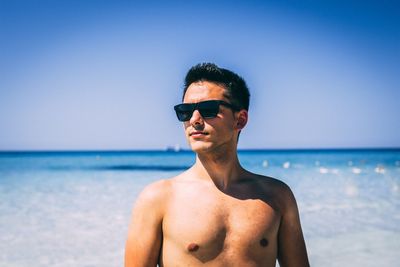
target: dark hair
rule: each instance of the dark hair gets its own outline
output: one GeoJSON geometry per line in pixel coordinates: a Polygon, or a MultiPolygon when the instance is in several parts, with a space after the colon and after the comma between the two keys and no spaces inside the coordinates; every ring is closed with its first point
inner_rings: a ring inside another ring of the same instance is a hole
{"type": "Polygon", "coordinates": [[[221,68],[216,65],[212,63],[201,63],[192,67],[188,72],[185,78],[184,90],[183,94],[183,98],[188,88],[192,83],[200,81],[204,81],[213,82],[224,87],[226,90],[225,98],[226,96],[232,104],[241,109],[249,110],[249,101],[250,95],[249,90],[244,79],[235,73],[227,69],[221,68]]]}

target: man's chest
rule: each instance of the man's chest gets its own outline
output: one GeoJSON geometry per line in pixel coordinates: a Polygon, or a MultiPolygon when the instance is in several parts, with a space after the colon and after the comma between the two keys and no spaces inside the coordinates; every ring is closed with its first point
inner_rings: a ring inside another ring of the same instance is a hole
{"type": "Polygon", "coordinates": [[[254,255],[276,251],[276,242],[280,219],[280,214],[265,202],[255,199],[242,200],[210,194],[198,192],[193,192],[190,194],[179,194],[168,204],[168,208],[163,221],[163,233],[166,240],[177,249],[194,254],[199,257],[203,256],[205,261],[215,258],[219,255],[229,253],[242,254],[247,257],[249,253],[254,255]]]}

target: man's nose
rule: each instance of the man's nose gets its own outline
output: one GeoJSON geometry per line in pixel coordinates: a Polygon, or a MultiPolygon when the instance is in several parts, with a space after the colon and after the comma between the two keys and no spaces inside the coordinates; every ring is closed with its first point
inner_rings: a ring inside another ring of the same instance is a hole
{"type": "Polygon", "coordinates": [[[203,118],[198,110],[194,110],[194,111],[190,120],[190,124],[194,126],[198,125],[202,125],[204,123],[204,119],[203,118]]]}

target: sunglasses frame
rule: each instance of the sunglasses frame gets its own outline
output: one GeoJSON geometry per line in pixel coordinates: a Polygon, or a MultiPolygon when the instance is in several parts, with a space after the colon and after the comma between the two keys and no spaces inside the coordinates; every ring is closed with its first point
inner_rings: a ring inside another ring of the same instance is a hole
{"type": "Polygon", "coordinates": [[[193,111],[198,110],[203,118],[207,119],[211,118],[215,118],[218,115],[219,111],[219,106],[222,105],[227,107],[233,110],[234,111],[238,111],[241,109],[236,106],[225,101],[221,100],[205,100],[207,101],[203,101],[195,103],[182,103],[174,106],[174,109],[176,113],[178,120],[183,122],[185,121],[189,121],[192,116],[193,116],[193,111]],[[201,108],[202,104],[203,106],[208,104],[209,103],[212,105],[216,105],[215,110],[210,114],[206,114],[206,107],[201,108]],[[186,112],[191,112],[187,116],[186,118],[184,114],[180,114],[181,111],[181,113],[186,112]],[[180,109],[186,107],[184,108],[188,110],[180,110],[180,109]]]}

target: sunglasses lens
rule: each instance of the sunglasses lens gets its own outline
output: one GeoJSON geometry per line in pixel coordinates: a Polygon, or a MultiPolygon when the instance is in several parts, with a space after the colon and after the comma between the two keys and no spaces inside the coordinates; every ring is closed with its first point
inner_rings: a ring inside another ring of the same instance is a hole
{"type": "Polygon", "coordinates": [[[215,101],[207,101],[199,103],[198,108],[198,109],[200,113],[203,118],[215,118],[217,115],[219,111],[219,103],[215,101]]]}
{"type": "Polygon", "coordinates": [[[190,120],[190,119],[192,116],[193,112],[186,112],[180,111],[182,112],[178,112],[177,115],[179,120],[182,121],[186,121],[190,120]]]}
{"type": "Polygon", "coordinates": [[[175,110],[179,121],[189,121],[192,116],[194,109],[194,104],[179,104],[174,107],[175,110]]]}

